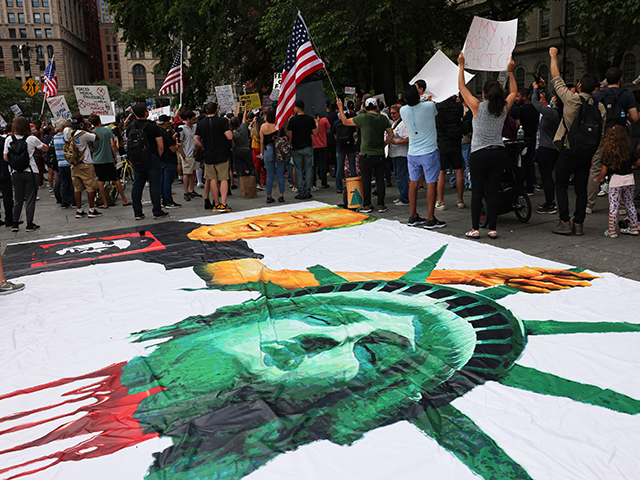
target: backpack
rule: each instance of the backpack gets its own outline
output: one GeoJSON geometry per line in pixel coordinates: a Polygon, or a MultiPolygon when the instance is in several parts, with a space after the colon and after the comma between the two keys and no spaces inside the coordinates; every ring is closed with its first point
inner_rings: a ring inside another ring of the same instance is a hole
{"type": "Polygon", "coordinates": [[[147,125],[141,129],[137,128],[137,124],[134,122],[127,136],[127,153],[130,161],[137,165],[145,164],[149,162],[151,158],[151,147],[150,147],[147,135],[144,129],[147,125]]]}
{"type": "Polygon", "coordinates": [[[15,135],[11,135],[12,141],[8,149],[7,154],[9,166],[16,172],[21,172],[29,168],[29,157],[26,136],[18,140],[15,135]]]}
{"type": "MultiPolygon", "coordinates": [[[[581,105],[572,124],[565,137],[568,141],[568,148],[572,155],[579,157],[589,162],[597,150],[600,143],[603,127],[602,117],[599,108],[599,104],[592,99],[586,100],[580,95],[581,105]]],[[[566,130],[566,124],[562,119],[566,130]]]]}
{"type": "Polygon", "coordinates": [[[620,89],[617,93],[608,88],[604,97],[602,98],[601,103],[605,106],[606,112],[606,120],[605,129],[608,129],[615,125],[626,126],[626,117],[622,115],[622,107],[618,96],[625,90],[620,89]]]}
{"type": "Polygon", "coordinates": [[[353,135],[352,128],[341,123],[336,130],[337,144],[341,147],[346,148],[350,148],[354,146],[355,142],[353,135]]]}
{"type": "Polygon", "coordinates": [[[461,126],[462,134],[465,136],[470,134],[473,130],[472,123],[473,115],[471,110],[469,109],[465,115],[464,114],[463,120],[461,126]]]}
{"type": "Polygon", "coordinates": [[[286,136],[276,137],[275,144],[275,151],[276,159],[280,162],[287,163],[291,160],[291,155],[292,145],[288,140],[286,136]]]}
{"type": "Polygon", "coordinates": [[[64,156],[66,161],[72,165],[77,165],[83,162],[84,158],[84,152],[80,150],[75,140],[81,136],[86,132],[80,131],[76,134],[71,134],[68,140],[65,141],[63,148],[64,156]]]}

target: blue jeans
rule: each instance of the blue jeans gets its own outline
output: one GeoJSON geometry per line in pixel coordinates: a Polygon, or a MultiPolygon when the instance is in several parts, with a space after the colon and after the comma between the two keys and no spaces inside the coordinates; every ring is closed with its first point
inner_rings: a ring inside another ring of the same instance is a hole
{"type": "Polygon", "coordinates": [[[356,176],[356,164],[355,151],[349,151],[341,150],[339,146],[337,148],[336,160],[337,164],[336,177],[336,191],[342,194],[345,160],[346,155],[352,177],[356,176]]]}
{"type": "Polygon", "coordinates": [[[409,185],[408,180],[408,176],[407,157],[390,157],[393,163],[394,171],[400,196],[400,201],[404,203],[409,203],[408,195],[409,185]]]}
{"type": "Polygon", "coordinates": [[[60,181],[61,207],[68,207],[75,202],[72,192],[72,187],[71,166],[58,166],[60,181]]]}
{"type": "Polygon", "coordinates": [[[170,163],[166,163],[162,162],[162,194],[161,196],[163,205],[172,204],[174,203],[171,191],[173,182],[176,177],[177,173],[177,164],[170,163]]]}
{"type": "MultiPolygon", "coordinates": [[[[471,143],[462,144],[462,155],[465,169],[464,174],[464,184],[466,188],[469,188],[469,163],[471,143]]],[[[449,182],[452,187],[456,186],[456,177],[454,173],[450,178],[450,182],[449,182]]]]}
{"type": "Polygon", "coordinates": [[[266,181],[266,192],[267,196],[271,196],[272,192],[274,175],[277,175],[278,187],[281,194],[284,194],[285,182],[285,163],[276,160],[273,143],[265,146],[264,155],[264,161],[267,174],[266,181]]]}
{"type": "Polygon", "coordinates": [[[153,207],[152,211],[154,215],[162,213],[161,204],[162,176],[162,163],[157,155],[152,155],[150,161],[144,165],[139,165],[133,164],[134,179],[131,194],[135,217],[142,215],[142,194],[146,181],[149,180],[149,192],[153,207]]]}
{"type": "Polygon", "coordinates": [[[310,195],[312,176],[313,152],[313,148],[310,146],[302,149],[292,150],[292,156],[295,168],[296,180],[299,195],[310,195]]]}

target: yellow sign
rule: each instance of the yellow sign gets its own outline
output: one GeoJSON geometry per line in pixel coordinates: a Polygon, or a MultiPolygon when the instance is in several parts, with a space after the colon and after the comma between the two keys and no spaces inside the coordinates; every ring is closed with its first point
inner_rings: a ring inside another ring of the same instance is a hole
{"type": "Polygon", "coordinates": [[[244,99],[246,102],[246,104],[249,109],[261,109],[262,107],[261,103],[260,96],[257,92],[253,94],[245,95],[240,95],[239,99],[240,97],[241,103],[244,99]]]}
{"type": "Polygon", "coordinates": [[[30,77],[22,87],[29,95],[33,97],[40,89],[40,86],[31,78],[30,77]]]}

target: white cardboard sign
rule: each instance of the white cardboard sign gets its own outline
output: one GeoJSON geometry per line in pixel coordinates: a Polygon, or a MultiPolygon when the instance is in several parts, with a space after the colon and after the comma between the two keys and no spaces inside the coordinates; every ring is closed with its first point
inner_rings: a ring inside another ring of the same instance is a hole
{"type": "Polygon", "coordinates": [[[504,22],[500,22],[478,17],[474,17],[463,48],[465,59],[465,66],[471,70],[488,71],[499,71],[506,70],[516,43],[518,19],[504,22]]]}
{"type": "Polygon", "coordinates": [[[164,107],[163,107],[152,110],[149,111],[148,119],[154,121],[162,115],[166,115],[171,116],[171,108],[170,106],[166,106],[164,107]]]}
{"type": "Polygon", "coordinates": [[[7,123],[2,116],[1,114],[0,117],[0,127],[4,128],[7,124],[7,123]]]}
{"type": "Polygon", "coordinates": [[[345,95],[354,95],[356,92],[356,87],[345,87],[345,95]]]}
{"type": "Polygon", "coordinates": [[[273,83],[272,90],[280,89],[281,88],[282,78],[282,72],[274,72],[274,78],[273,83]]]}
{"type": "Polygon", "coordinates": [[[115,114],[113,110],[107,86],[74,86],[75,91],[80,112],[84,117],[92,114],[111,116],[115,114]]]}
{"type": "Polygon", "coordinates": [[[48,105],[55,120],[69,120],[72,115],[68,107],[65,97],[62,95],[58,96],[50,97],[46,99],[48,105]]]}
{"type": "MultiPolygon", "coordinates": [[[[439,103],[458,93],[458,81],[459,67],[452,62],[441,50],[438,50],[419,72],[409,83],[414,84],[417,80],[422,79],[427,83],[427,95],[431,95],[432,99],[435,103],[439,103]]],[[[475,76],[465,71],[465,85],[475,76]]]]}
{"type": "Polygon", "coordinates": [[[216,86],[215,91],[218,102],[219,107],[221,112],[235,112],[235,99],[233,89],[231,85],[224,85],[222,86],[216,86]]]}
{"type": "Polygon", "coordinates": [[[20,116],[22,115],[22,111],[21,110],[17,104],[14,105],[10,107],[15,116],[20,116]]]}

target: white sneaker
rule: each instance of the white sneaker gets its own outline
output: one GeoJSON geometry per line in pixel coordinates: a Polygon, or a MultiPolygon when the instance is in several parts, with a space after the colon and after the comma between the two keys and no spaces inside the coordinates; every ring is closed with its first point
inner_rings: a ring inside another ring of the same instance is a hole
{"type": "Polygon", "coordinates": [[[295,193],[298,192],[298,188],[294,187],[293,186],[291,190],[293,190],[291,191],[295,193]]]}
{"type": "Polygon", "coordinates": [[[446,205],[443,203],[438,203],[437,201],[435,208],[437,210],[441,211],[446,210],[446,205]]]}
{"type": "Polygon", "coordinates": [[[586,214],[591,214],[593,213],[593,209],[588,207],[586,209],[586,214]]]}
{"type": "Polygon", "coordinates": [[[202,183],[197,183],[197,187],[200,188],[204,188],[204,184],[202,183]]]}

